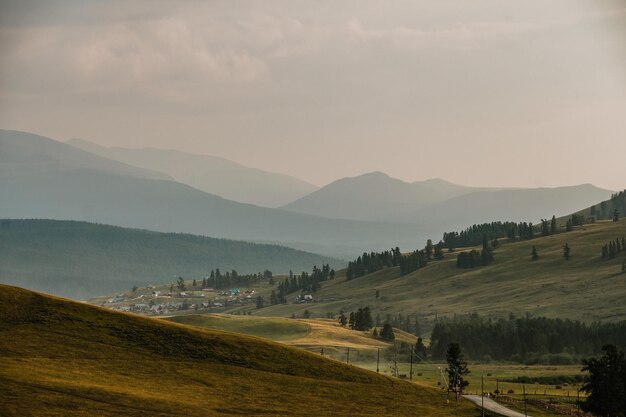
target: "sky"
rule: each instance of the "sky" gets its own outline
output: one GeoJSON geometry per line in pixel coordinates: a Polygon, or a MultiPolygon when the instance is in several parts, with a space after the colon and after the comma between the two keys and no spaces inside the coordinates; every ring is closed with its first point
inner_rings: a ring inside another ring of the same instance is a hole
{"type": "Polygon", "coordinates": [[[156,147],[220,156],[254,167],[289,174],[321,186],[342,177],[380,170],[408,182],[438,177],[464,185],[531,187],[590,183],[613,190],[626,189],[626,3],[622,0],[530,0],[296,1],[183,1],[1,0],[0,5],[0,128],[28,131],[61,140],[80,138],[107,146],[156,147]]]}

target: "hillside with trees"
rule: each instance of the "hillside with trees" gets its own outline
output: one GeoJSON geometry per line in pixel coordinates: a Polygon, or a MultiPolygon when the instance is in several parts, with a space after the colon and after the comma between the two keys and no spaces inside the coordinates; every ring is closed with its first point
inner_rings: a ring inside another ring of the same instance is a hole
{"type": "Polygon", "coordinates": [[[290,269],[309,270],[315,265],[329,264],[338,267],[345,265],[342,261],[276,245],[258,244],[184,234],[162,233],[83,222],[46,220],[0,220],[0,280],[4,283],[16,285],[63,296],[82,298],[130,289],[134,285],[140,286],[172,282],[178,276],[201,279],[210,275],[210,271],[219,268],[230,275],[210,284],[219,287],[242,281],[244,277],[251,273],[250,278],[267,270],[284,275],[290,269]],[[231,279],[232,270],[243,277],[231,279]]]}

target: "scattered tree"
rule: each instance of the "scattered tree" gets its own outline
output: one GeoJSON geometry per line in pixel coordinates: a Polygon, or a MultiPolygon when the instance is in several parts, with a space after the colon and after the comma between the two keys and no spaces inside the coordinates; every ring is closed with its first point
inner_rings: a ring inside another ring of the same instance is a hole
{"type": "Polygon", "coordinates": [[[181,291],[186,291],[186,287],[184,281],[185,280],[181,277],[178,277],[177,280],[177,288],[181,291]]]}
{"type": "Polygon", "coordinates": [[[536,247],[533,244],[531,255],[532,260],[534,261],[538,259],[539,257],[536,247]]]}
{"type": "Polygon", "coordinates": [[[566,260],[569,260],[570,258],[570,248],[566,242],[563,249],[563,255],[566,260]]]}
{"type": "Polygon", "coordinates": [[[260,309],[264,307],[264,301],[262,296],[260,295],[259,295],[256,300],[256,308],[259,309],[260,309]]]}
{"type": "Polygon", "coordinates": [[[393,327],[389,323],[385,323],[380,333],[381,338],[385,340],[391,341],[395,340],[395,335],[393,331],[393,327]]]}

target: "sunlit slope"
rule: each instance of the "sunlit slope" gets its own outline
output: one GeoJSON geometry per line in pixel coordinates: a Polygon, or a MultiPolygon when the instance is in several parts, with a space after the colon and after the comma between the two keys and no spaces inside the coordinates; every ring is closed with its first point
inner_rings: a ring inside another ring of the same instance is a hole
{"type": "Polygon", "coordinates": [[[483,314],[507,315],[511,312],[522,314],[529,312],[534,315],[578,319],[588,322],[595,320],[613,321],[626,319],[626,274],[621,273],[621,263],[626,260],[626,252],[611,260],[601,260],[601,247],[610,240],[626,236],[626,221],[603,221],[581,227],[569,232],[522,241],[511,242],[501,239],[501,245],[495,249],[495,261],[488,266],[471,269],[456,268],[456,253],[446,253],[443,261],[432,261],[427,267],[402,277],[397,268],[386,269],[348,282],[341,272],[335,280],[324,283],[322,289],[315,295],[319,300],[330,299],[334,301],[303,305],[299,304],[278,305],[265,308],[261,314],[287,316],[301,313],[307,308],[315,317],[324,316],[329,310],[337,314],[342,308],[347,311],[369,305],[374,314],[390,312],[415,313],[433,319],[437,316],[477,312],[483,314]],[[571,249],[571,260],[564,260],[563,247],[566,242],[571,249]],[[531,253],[533,244],[538,249],[539,259],[532,262],[531,253]],[[379,298],[374,297],[377,289],[381,293],[379,298]]]}
{"type": "MultiPolygon", "coordinates": [[[[339,326],[337,320],[321,319],[296,319],[276,317],[243,316],[219,314],[197,314],[193,315],[184,315],[168,318],[170,320],[179,323],[208,328],[225,330],[257,336],[280,342],[285,344],[319,353],[323,348],[325,354],[339,359],[344,355],[347,348],[359,350],[362,354],[370,354],[375,353],[377,349],[385,349],[390,347],[391,343],[372,337],[371,331],[355,331],[339,326]]],[[[417,337],[396,329],[396,341],[414,344],[417,337]]]]}
{"type": "Polygon", "coordinates": [[[96,307],[55,298],[8,286],[0,286],[0,415],[7,416],[97,416],[242,415],[358,416],[363,415],[411,416],[478,415],[468,402],[446,405],[444,397],[438,392],[384,377],[289,347],[253,337],[212,330],[203,330],[157,320],[107,311],[96,307]]]}

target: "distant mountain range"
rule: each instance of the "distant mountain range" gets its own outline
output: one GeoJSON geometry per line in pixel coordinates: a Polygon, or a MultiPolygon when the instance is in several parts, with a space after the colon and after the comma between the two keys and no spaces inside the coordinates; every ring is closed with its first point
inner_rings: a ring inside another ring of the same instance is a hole
{"type": "Polygon", "coordinates": [[[382,220],[397,222],[409,222],[443,232],[466,227],[476,223],[496,221],[538,221],[542,218],[564,215],[608,198],[612,192],[587,184],[564,187],[524,189],[506,189],[467,187],[454,184],[438,179],[409,183],[390,177],[384,173],[374,172],[355,177],[340,179],[282,208],[287,210],[332,218],[351,218],[365,221],[382,220]]]}
{"type": "Polygon", "coordinates": [[[241,240],[279,243],[297,248],[316,248],[321,253],[338,257],[350,257],[365,250],[378,250],[392,246],[411,247],[421,242],[425,230],[414,224],[330,219],[230,201],[177,182],[149,177],[149,171],[126,172],[133,167],[79,150],[69,145],[39,136],[14,131],[0,131],[0,143],[2,155],[1,171],[23,172],[22,175],[1,175],[0,180],[0,195],[10,197],[0,199],[0,218],[40,218],[87,221],[166,232],[182,232],[241,240]],[[22,157],[23,149],[29,146],[43,155],[35,158],[22,157]],[[55,162],[47,165],[39,162],[49,159],[55,162]],[[64,159],[66,153],[73,158],[64,159]]]}
{"type": "Polygon", "coordinates": [[[339,218],[365,220],[395,220],[400,219],[414,221],[411,216],[415,210],[445,201],[451,198],[487,189],[462,186],[439,179],[434,179],[410,183],[390,177],[386,174],[381,172],[373,172],[354,177],[350,177],[337,180],[283,207],[288,210],[331,218],[339,218]]]}
{"type": "Polygon", "coordinates": [[[169,234],[90,223],[71,221],[41,220],[0,220],[0,282],[71,298],[83,299],[106,293],[128,289],[134,285],[141,286],[173,282],[176,275],[190,279],[203,277],[212,269],[219,268],[223,271],[236,270],[240,273],[255,273],[268,269],[277,274],[285,274],[291,269],[298,272],[311,270],[313,266],[328,263],[335,268],[343,267],[343,261],[275,245],[268,245],[182,234],[169,234]]]}
{"type": "Polygon", "coordinates": [[[72,139],[66,143],[94,154],[131,165],[164,173],[177,181],[209,193],[218,195],[226,199],[268,207],[277,207],[293,201],[314,191],[319,187],[294,177],[247,167],[220,157],[193,154],[172,150],[164,150],[151,148],[137,149],[131,149],[119,147],[104,147],[81,139],[72,139]]]}

